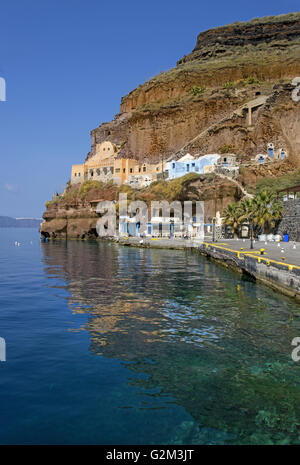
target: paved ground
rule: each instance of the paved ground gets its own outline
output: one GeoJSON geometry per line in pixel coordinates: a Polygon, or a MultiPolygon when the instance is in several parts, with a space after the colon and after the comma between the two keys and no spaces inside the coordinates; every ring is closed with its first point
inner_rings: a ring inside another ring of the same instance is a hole
{"type": "MultiPolygon", "coordinates": [[[[263,242],[255,241],[253,250],[250,249],[250,239],[229,239],[231,240],[222,239],[214,244],[234,250],[246,252],[250,252],[258,256],[261,248],[265,249],[263,257],[293,265],[300,266],[300,242],[282,242],[278,243],[274,242],[263,242]]],[[[202,243],[198,240],[191,240],[177,238],[175,239],[157,239],[145,238],[143,243],[151,245],[151,247],[182,248],[195,246],[202,243]]],[[[139,244],[142,239],[135,237],[131,237],[126,242],[133,244],[139,244]]],[[[204,241],[211,243],[211,238],[204,241]]]]}
{"type": "Polygon", "coordinates": [[[300,242],[282,242],[278,243],[274,242],[263,242],[255,241],[253,250],[250,249],[250,240],[248,239],[242,240],[244,239],[233,239],[229,240],[223,239],[216,243],[216,245],[227,247],[233,250],[239,250],[244,249],[243,251],[251,252],[255,252],[256,256],[262,247],[264,250],[265,248],[264,257],[281,262],[288,263],[294,265],[300,266],[300,242]]]}

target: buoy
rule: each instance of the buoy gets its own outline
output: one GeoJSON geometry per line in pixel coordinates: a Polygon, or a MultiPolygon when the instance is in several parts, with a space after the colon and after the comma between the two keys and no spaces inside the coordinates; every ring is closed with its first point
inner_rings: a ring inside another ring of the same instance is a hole
{"type": "Polygon", "coordinates": [[[282,257],[282,260],[285,260],[286,258],[287,257],[282,257]]]}

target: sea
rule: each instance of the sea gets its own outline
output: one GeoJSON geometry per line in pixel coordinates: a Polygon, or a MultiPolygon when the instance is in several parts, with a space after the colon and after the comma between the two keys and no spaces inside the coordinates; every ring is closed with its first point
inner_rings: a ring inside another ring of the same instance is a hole
{"type": "Polygon", "coordinates": [[[293,340],[300,336],[300,305],[295,301],[213,262],[195,252],[125,247],[106,241],[41,241],[36,229],[4,229],[0,230],[0,370],[0,444],[134,444],[138,445],[249,444],[300,444],[300,363],[292,358],[293,340]]]}

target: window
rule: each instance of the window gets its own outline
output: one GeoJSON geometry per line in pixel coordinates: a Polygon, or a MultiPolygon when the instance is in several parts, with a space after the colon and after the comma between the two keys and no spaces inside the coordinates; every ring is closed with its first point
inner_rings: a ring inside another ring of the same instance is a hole
{"type": "Polygon", "coordinates": [[[175,163],[176,162],[172,163],[172,168],[175,169],[175,163]]]}
{"type": "Polygon", "coordinates": [[[98,177],[100,174],[100,169],[96,169],[96,173],[98,177]]]}
{"type": "Polygon", "coordinates": [[[115,172],[118,173],[120,173],[120,168],[116,168],[115,172]]]}
{"type": "Polygon", "coordinates": [[[81,173],[78,173],[79,178],[81,175],[81,173]]]}
{"type": "Polygon", "coordinates": [[[110,148],[110,147],[108,147],[107,149],[109,152],[110,148]]]}
{"type": "Polygon", "coordinates": [[[94,170],[90,169],[90,174],[91,178],[93,175],[93,171],[94,170]]]}
{"type": "Polygon", "coordinates": [[[195,163],[192,163],[192,167],[195,167],[195,163]]]}
{"type": "Polygon", "coordinates": [[[189,172],[190,168],[189,164],[187,164],[186,167],[187,172],[189,172]]]}
{"type": "Polygon", "coordinates": [[[77,173],[74,173],[75,178],[77,175],[77,173]]]}
{"type": "Polygon", "coordinates": [[[143,172],[146,172],[146,167],[144,165],[143,170],[143,172]]]}
{"type": "Polygon", "coordinates": [[[139,168],[139,172],[141,172],[141,168],[139,168]]]}
{"type": "Polygon", "coordinates": [[[123,173],[127,172],[126,171],[125,167],[124,169],[123,167],[123,173]]]}
{"type": "Polygon", "coordinates": [[[132,167],[131,169],[130,167],[130,173],[134,172],[133,171],[132,167]]]}
{"type": "Polygon", "coordinates": [[[159,168],[157,166],[156,171],[159,171],[159,168]]]}

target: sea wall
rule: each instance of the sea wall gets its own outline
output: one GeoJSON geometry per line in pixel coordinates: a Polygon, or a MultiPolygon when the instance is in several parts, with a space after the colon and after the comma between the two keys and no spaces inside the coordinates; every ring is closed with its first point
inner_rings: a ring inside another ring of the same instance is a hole
{"type": "Polygon", "coordinates": [[[187,249],[194,250],[221,264],[238,272],[244,274],[257,281],[263,283],[269,287],[287,296],[294,298],[300,302],[300,267],[277,262],[267,258],[248,254],[241,251],[230,250],[213,243],[200,243],[199,241],[181,240],[172,241],[168,240],[145,240],[142,242],[137,238],[129,238],[116,240],[122,245],[140,247],[179,249],[187,249]]]}
{"type": "Polygon", "coordinates": [[[284,211],[283,218],[279,226],[278,233],[282,235],[285,234],[289,234],[289,239],[293,241],[300,241],[300,198],[292,200],[284,201],[284,211]]]}
{"type": "Polygon", "coordinates": [[[240,252],[228,251],[213,245],[214,244],[202,244],[197,248],[200,252],[226,265],[252,277],[256,280],[262,282],[272,288],[288,296],[295,298],[300,301],[300,269],[294,266],[280,263],[261,257],[251,256],[240,252]]]}

